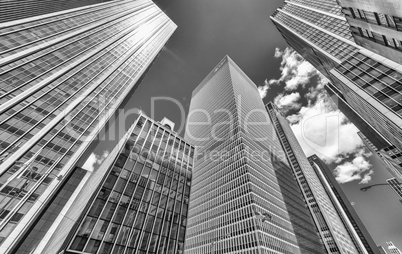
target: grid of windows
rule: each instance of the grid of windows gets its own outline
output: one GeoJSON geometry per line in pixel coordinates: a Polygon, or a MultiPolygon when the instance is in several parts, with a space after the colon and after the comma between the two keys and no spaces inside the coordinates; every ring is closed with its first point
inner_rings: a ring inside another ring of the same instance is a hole
{"type": "Polygon", "coordinates": [[[0,23],[41,15],[80,7],[109,1],[110,0],[45,0],[36,1],[22,0],[9,0],[7,1],[2,1],[0,4],[0,23]]]}
{"type": "Polygon", "coordinates": [[[314,0],[289,0],[290,3],[295,3],[314,8],[315,9],[321,10],[329,13],[334,14],[341,16],[342,14],[342,8],[337,4],[336,0],[318,0],[320,1],[314,0]]]}
{"type": "Polygon", "coordinates": [[[397,114],[402,116],[402,74],[360,53],[357,53],[347,59],[338,67],[336,69],[385,106],[397,114]]]}
{"type": "MultiPolygon", "coordinates": [[[[352,19],[363,20],[368,23],[389,28],[398,31],[402,31],[402,18],[397,17],[386,14],[352,8],[348,8],[344,7],[343,12],[346,16],[352,19]]],[[[376,32],[372,31],[359,27],[351,26],[350,28],[352,32],[356,35],[364,37],[382,45],[390,47],[402,51],[402,41],[398,39],[383,35],[376,32]]]]}
{"type": "Polygon", "coordinates": [[[342,20],[338,18],[320,13],[298,6],[290,4],[285,4],[281,9],[289,13],[297,16],[325,29],[326,29],[347,39],[353,41],[353,38],[349,30],[348,24],[342,20]]]}
{"type": "MultiPolygon", "coordinates": [[[[150,0],[113,1],[87,8],[37,17],[28,21],[13,22],[0,28],[0,36],[2,43],[0,50],[0,79],[5,82],[0,88],[0,181],[1,185],[0,190],[0,250],[7,249],[13,244],[12,240],[4,242],[12,232],[17,237],[25,238],[20,232],[14,230],[21,221],[28,223],[30,217],[24,218],[26,214],[34,215],[32,208],[39,209],[42,204],[36,201],[44,193],[50,194],[49,188],[58,188],[54,181],[57,176],[67,174],[72,168],[68,162],[72,157],[76,158],[97,134],[127,94],[137,86],[140,79],[177,26],[155,5],[150,0]],[[23,169],[23,163],[30,164],[20,177],[16,177],[23,169]]],[[[32,250],[26,249],[27,254],[32,250]]]]}
{"type": "Polygon", "coordinates": [[[129,253],[182,253],[184,248],[184,242],[191,182],[194,151],[194,147],[185,142],[170,130],[146,117],[141,114],[134,129],[115,161],[110,167],[110,170],[90,205],[84,214],[82,221],[78,222],[79,226],[67,250],[76,253],[121,253],[125,251],[129,253]]]}
{"type": "Polygon", "coordinates": [[[272,17],[294,30],[299,36],[303,37],[323,50],[341,61],[342,61],[354,53],[358,51],[357,47],[353,46],[326,33],[308,25],[308,24],[301,22],[283,12],[280,11],[272,17]]]}
{"type": "Polygon", "coordinates": [[[290,167],[287,160],[280,156],[283,151],[255,85],[230,58],[225,57],[194,91],[190,107],[191,114],[187,120],[186,139],[197,145],[197,152],[201,154],[195,166],[189,210],[189,224],[187,229],[186,252],[194,254],[231,252],[236,253],[320,253],[321,245],[297,184],[289,171],[290,167]],[[255,212],[269,213],[272,218],[264,223],[256,218],[255,212]],[[257,160],[254,155],[264,152],[263,158],[257,160]],[[248,127],[244,121],[259,123],[248,127]],[[193,124],[206,122],[211,124],[193,124]]]}

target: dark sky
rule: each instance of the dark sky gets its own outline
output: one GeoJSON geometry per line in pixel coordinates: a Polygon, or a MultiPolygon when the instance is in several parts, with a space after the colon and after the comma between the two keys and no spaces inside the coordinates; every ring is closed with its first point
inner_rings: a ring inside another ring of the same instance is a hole
{"type": "MultiPolygon", "coordinates": [[[[158,0],[154,2],[179,26],[128,103],[125,107],[126,111],[136,107],[141,107],[147,115],[157,120],[167,117],[175,122],[177,126],[184,124],[185,119],[181,116],[179,106],[168,100],[157,99],[151,112],[151,102],[159,97],[172,98],[180,102],[186,112],[188,111],[192,91],[225,55],[229,55],[252,80],[258,85],[262,85],[265,79],[280,78],[280,59],[274,58],[275,47],[284,49],[288,46],[268,17],[282,4],[284,0],[158,0]]],[[[399,216],[402,212],[402,207],[395,195],[388,187],[373,189],[366,193],[360,192],[357,182],[342,185],[351,201],[356,202],[355,208],[378,244],[385,246],[385,241],[393,241],[398,247],[402,248],[402,223],[399,216]]],[[[94,152],[101,155],[104,150],[111,150],[117,142],[117,137],[113,140],[101,142],[94,152]]],[[[373,182],[382,182],[389,177],[377,162],[372,162],[380,173],[376,173],[373,177],[373,182]]],[[[268,95],[263,101],[270,102],[280,91],[278,86],[269,91],[268,95]]],[[[134,118],[133,114],[125,120],[126,129],[131,124],[134,118]]],[[[125,133],[121,132],[117,136],[121,136],[125,133]]]]}

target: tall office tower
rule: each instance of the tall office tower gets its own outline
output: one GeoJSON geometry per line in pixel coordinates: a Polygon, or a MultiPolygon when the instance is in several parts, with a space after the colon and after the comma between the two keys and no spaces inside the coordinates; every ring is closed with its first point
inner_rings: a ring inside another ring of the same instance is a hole
{"type": "Polygon", "coordinates": [[[400,183],[396,178],[386,179],[387,182],[395,192],[397,194],[401,201],[402,201],[402,183],[400,183]]]}
{"type": "Polygon", "coordinates": [[[187,143],[173,131],[174,124],[165,118],[162,122],[156,122],[141,113],[134,124],[101,166],[83,189],[68,213],[65,217],[77,217],[77,207],[79,206],[86,209],[79,209],[81,213],[73,228],[71,220],[67,220],[54,232],[55,236],[53,241],[48,242],[44,253],[58,253],[56,246],[65,239],[64,243],[60,250],[64,253],[156,253],[183,253],[193,163],[194,147],[187,143]],[[72,229],[67,238],[59,237],[68,227],[72,229]]]}
{"type": "Polygon", "coordinates": [[[311,166],[295,136],[288,122],[285,117],[273,103],[268,103],[267,109],[271,118],[291,166],[294,172],[294,175],[302,191],[308,207],[316,224],[318,231],[327,253],[378,253],[376,252],[368,252],[359,237],[346,215],[344,210],[337,201],[332,190],[326,180],[311,166]]]}
{"type": "Polygon", "coordinates": [[[378,246],[378,248],[380,252],[380,254],[387,254],[386,250],[381,246],[378,246]]]}
{"type": "MultiPolygon", "coordinates": [[[[377,246],[356,212],[337,181],[334,176],[333,173],[323,161],[316,155],[311,155],[308,159],[311,165],[320,179],[330,196],[334,203],[340,203],[336,206],[338,213],[343,211],[351,223],[354,229],[364,246],[368,253],[372,254],[375,253],[379,253],[377,246]]],[[[349,235],[353,235],[353,232],[350,232],[349,227],[346,227],[349,233],[349,235]]],[[[353,237],[352,239],[357,245],[356,240],[353,237]]],[[[343,221],[344,225],[348,222],[343,221]]]]}
{"type": "Polygon", "coordinates": [[[349,26],[343,14],[342,9],[335,0],[289,0],[270,17],[288,43],[300,54],[330,80],[333,86],[337,88],[343,99],[351,108],[373,128],[385,138],[387,142],[402,152],[402,65],[356,44],[350,31],[349,26]]]}
{"type": "Polygon", "coordinates": [[[60,210],[70,201],[53,199],[75,168],[75,164],[88,153],[87,149],[100,131],[124,100],[134,91],[144,74],[177,26],[152,2],[148,0],[136,1],[113,1],[87,8],[69,10],[65,12],[36,17],[32,19],[3,24],[0,29],[0,78],[2,82],[0,88],[0,253],[28,253],[36,246],[52,225],[54,217],[50,215],[56,208],[60,210]],[[28,246],[22,251],[19,246],[28,246]]]}
{"type": "Polygon", "coordinates": [[[399,179],[402,179],[402,155],[399,151],[395,146],[390,145],[382,149],[378,149],[378,146],[374,145],[363,133],[359,132],[357,133],[363,142],[364,145],[369,149],[371,153],[375,156],[381,161],[383,165],[388,171],[391,175],[399,179]]]}
{"type": "Polygon", "coordinates": [[[197,147],[197,159],[194,166],[185,249],[187,254],[232,252],[241,253],[284,253],[288,254],[311,253],[321,253],[325,252],[319,238],[314,224],[304,201],[301,191],[296,182],[277,136],[255,85],[227,55],[200,84],[193,92],[187,123],[185,139],[197,147]]]}
{"type": "Polygon", "coordinates": [[[402,65],[402,7],[399,0],[378,0],[368,1],[346,0],[339,0],[338,2],[342,7],[356,43],[361,46],[381,55],[402,65]]]}
{"type": "Polygon", "coordinates": [[[392,254],[402,254],[402,251],[398,250],[400,249],[398,248],[391,242],[387,242],[388,248],[389,253],[392,254]]]}
{"type": "Polygon", "coordinates": [[[91,5],[100,3],[105,2],[111,0],[33,0],[2,0],[0,3],[0,23],[8,22],[21,19],[27,18],[50,13],[91,5]]]}

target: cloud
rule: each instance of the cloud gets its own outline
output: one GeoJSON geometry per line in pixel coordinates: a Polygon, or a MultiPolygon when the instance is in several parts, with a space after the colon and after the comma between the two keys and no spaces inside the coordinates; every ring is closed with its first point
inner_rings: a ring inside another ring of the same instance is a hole
{"type": "Polygon", "coordinates": [[[261,98],[265,98],[267,95],[267,93],[270,87],[271,83],[272,82],[267,80],[267,78],[264,82],[264,85],[263,86],[259,86],[258,89],[261,98]]]}
{"type": "Polygon", "coordinates": [[[361,180],[358,184],[366,184],[372,179],[371,175],[375,172],[370,169],[372,165],[367,161],[363,153],[359,153],[362,155],[358,155],[351,161],[347,161],[342,164],[337,166],[334,171],[336,179],[339,183],[345,183],[350,182],[356,180],[361,180]]]}
{"type": "Polygon", "coordinates": [[[287,47],[284,51],[280,51],[280,49],[276,48],[274,57],[278,58],[282,56],[281,68],[280,66],[281,73],[281,77],[277,80],[272,80],[272,84],[276,83],[277,85],[281,82],[285,82],[285,90],[290,91],[296,90],[300,86],[304,86],[309,83],[311,78],[319,74],[319,72],[308,62],[304,60],[304,58],[291,48],[287,47]]]}
{"type": "Polygon", "coordinates": [[[84,169],[89,171],[93,171],[95,170],[95,166],[98,165],[102,164],[102,163],[106,158],[109,154],[109,151],[104,151],[102,155],[96,155],[95,153],[91,153],[87,160],[82,167],[84,169]]]}
{"type": "Polygon", "coordinates": [[[278,107],[278,108],[282,109],[286,112],[290,110],[295,109],[296,110],[301,108],[301,103],[298,103],[301,97],[299,93],[297,92],[293,92],[295,93],[287,94],[289,95],[279,94],[276,98],[275,96],[274,102],[278,107]]]}
{"type": "Polygon", "coordinates": [[[316,104],[302,107],[298,113],[288,116],[287,118],[292,125],[291,127],[299,142],[307,156],[315,154],[328,163],[339,162],[347,156],[355,153],[362,146],[362,142],[357,134],[358,130],[354,125],[347,121],[345,116],[341,113],[325,94],[321,94],[321,99],[316,104]]]}

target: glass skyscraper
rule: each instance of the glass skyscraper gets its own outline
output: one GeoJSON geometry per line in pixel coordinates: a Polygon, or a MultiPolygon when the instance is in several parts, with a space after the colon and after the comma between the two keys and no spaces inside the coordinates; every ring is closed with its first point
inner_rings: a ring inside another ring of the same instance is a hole
{"type": "Polygon", "coordinates": [[[327,253],[331,253],[335,254],[342,253],[377,253],[375,252],[368,252],[358,237],[351,223],[345,215],[345,211],[334,198],[334,195],[326,180],[322,178],[310,163],[306,157],[301,147],[292,131],[288,122],[285,117],[273,103],[268,103],[267,108],[272,121],[275,125],[276,130],[291,166],[294,175],[302,191],[304,198],[316,225],[318,231],[327,253]]]}
{"type": "Polygon", "coordinates": [[[193,92],[190,107],[185,136],[186,140],[197,147],[197,159],[194,167],[189,209],[189,217],[186,237],[185,252],[189,254],[220,253],[284,253],[288,254],[307,253],[324,253],[324,249],[311,216],[293,174],[277,134],[260,97],[256,86],[227,55],[200,84],[193,92]],[[258,219],[260,214],[265,215],[265,219],[258,219]]]}
{"type": "Polygon", "coordinates": [[[397,149],[402,151],[402,65],[383,56],[356,44],[353,36],[341,7],[336,0],[289,0],[270,17],[288,43],[293,48],[330,80],[333,86],[337,88],[341,97],[354,112],[379,133],[381,133],[384,139],[397,149]]]}
{"type": "Polygon", "coordinates": [[[402,254],[402,251],[398,250],[400,249],[398,248],[391,242],[386,242],[388,246],[388,250],[390,253],[391,254],[402,254]]]}
{"type": "MultiPolygon", "coordinates": [[[[135,90],[146,71],[176,28],[176,25],[150,0],[136,0],[134,1],[113,1],[81,8],[4,23],[0,27],[0,112],[0,253],[29,253],[41,244],[58,222],[52,212],[53,206],[68,207],[73,200],[52,201],[75,169],[75,165],[110,118],[128,95],[135,90]]],[[[83,181],[87,180],[88,171],[83,181]]]]}
{"type": "MultiPolygon", "coordinates": [[[[379,254],[377,246],[356,212],[349,201],[338,182],[336,180],[333,173],[325,163],[316,155],[313,155],[307,158],[312,166],[327,192],[331,194],[330,197],[333,203],[340,205],[335,205],[338,211],[344,210],[343,211],[350,222],[361,241],[368,253],[373,254],[379,254]]],[[[344,226],[348,231],[349,235],[353,236],[354,235],[349,226],[344,226]]],[[[359,244],[354,236],[352,239],[357,246],[359,244]]],[[[341,217],[344,225],[348,225],[347,221],[341,217]]]]}
{"type": "MultiPolygon", "coordinates": [[[[194,161],[194,147],[187,143],[173,131],[172,125],[168,121],[156,122],[143,114],[140,115],[134,124],[90,180],[89,185],[82,190],[80,195],[77,199],[79,204],[85,207],[62,247],[65,253],[96,253],[100,254],[119,253],[183,253],[193,165],[194,161]]],[[[50,251],[56,252],[51,241],[46,248],[50,251]]],[[[65,230],[64,226],[60,227],[59,231],[65,230]]],[[[53,240],[56,244],[58,239],[53,240]]]]}
{"type": "Polygon", "coordinates": [[[91,5],[109,1],[111,0],[2,0],[0,3],[0,23],[11,22],[17,20],[51,13],[91,5]]]}

